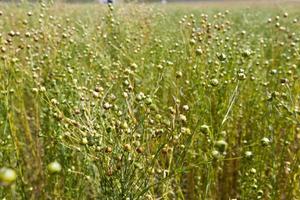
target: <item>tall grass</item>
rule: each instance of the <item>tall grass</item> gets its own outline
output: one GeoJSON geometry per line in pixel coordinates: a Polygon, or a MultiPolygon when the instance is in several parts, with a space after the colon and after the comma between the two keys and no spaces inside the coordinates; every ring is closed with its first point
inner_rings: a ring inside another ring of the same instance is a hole
{"type": "Polygon", "coordinates": [[[140,5],[116,6],[49,4],[25,4],[18,5],[0,4],[0,144],[0,197],[4,199],[188,199],[300,199],[300,163],[299,142],[300,138],[299,107],[300,40],[299,11],[295,7],[284,11],[280,8],[234,8],[229,11],[219,8],[201,9],[172,6],[140,5]]]}

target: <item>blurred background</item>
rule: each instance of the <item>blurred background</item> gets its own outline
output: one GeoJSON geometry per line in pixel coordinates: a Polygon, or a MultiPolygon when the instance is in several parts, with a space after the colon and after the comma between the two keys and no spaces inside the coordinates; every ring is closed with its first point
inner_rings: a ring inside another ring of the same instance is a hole
{"type": "MultiPolygon", "coordinates": [[[[296,2],[300,2],[300,0],[51,0],[55,2],[70,3],[107,3],[107,1],[113,1],[113,3],[118,3],[122,2],[129,3],[136,3],[140,2],[145,3],[179,3],[199,3],[203,2],[204,3],[215,2],[219,2],[226,3],[226,2],[230,3],[235,2],[235,3],[244,2],[263,3],[267,3],[270,2],[275,3],[296,2]]],[[[37,2],[41,0],[0,0],[0,4],[2,2],[9,2],[16,3],[24,1],[29,2],[37,2]]]]}

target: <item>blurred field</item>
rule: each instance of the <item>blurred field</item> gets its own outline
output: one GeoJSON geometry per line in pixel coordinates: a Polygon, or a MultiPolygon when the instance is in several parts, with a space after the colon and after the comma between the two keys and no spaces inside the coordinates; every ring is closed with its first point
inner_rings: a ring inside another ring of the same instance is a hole
{"type": "Polygon", "coordinates": [[[300,1],[298,0],[223,0],[225,1],[219,0],[211,0],[213,1],[208,0],[204,1],[197,1],[199,2],[191,1],[169,1],[168,4],[162,5],[159,3],[157,3],[157,6],[162,7],[160,6],[174,7],[185,8],[183,7],[190,8],[197,8],[214,9],[218,8],[223,9],[232,9],[251,8],[255,9],[268,8],[272,8],[281,10],[284,9],[299,9],[300,5],[300,1]]]}
{"type": "Polygon", "coordinates": [[[237,1],[207,2],[199,3],[141,4],[118,4],[114,5],[49,3],[0,4],[0,198],[8,200],[23,199],[58,199],[153,200],[183,199],[190,200],[234,200],[271,199],[300,200],[300,81],[300,11],[298,2],[286,1],[237,1]]]}

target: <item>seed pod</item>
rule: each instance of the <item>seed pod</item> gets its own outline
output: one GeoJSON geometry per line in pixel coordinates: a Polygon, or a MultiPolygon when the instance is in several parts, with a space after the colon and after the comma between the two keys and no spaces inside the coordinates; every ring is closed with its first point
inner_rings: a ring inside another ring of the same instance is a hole
{"type": "Polygon", "coordinates": [[[246,151],[245,154],[245,158],[250,159],[253,157],[253,153],[250,151],[246,151]]]}
{"type": "Polygon", "coordinates": [[[286,78],[281,78],[280,80],[281,81],[279,82],[283,84],[288,83],[288,79],[286,78]]]}
{"type": "Polygon", "coordinates": [[[187,105],[183,105],[183,107],[182,107],[184,111],[188,111],[189,110],[189,106],[187,105]]]}
{"type": "Polygon", "coordinates": [[[218,140],[215,144],[216,149],[221,153],[222,153],[226,151],[228,145],[226,141],[222,140],[218,140]]]}
{"type": "Polygon", "coordinates": [[[4,186],[10,185],[16,180],[17,176],[16,172],[12,169],[4,167],[0,169],[0,185],[6,185],[4,186]]]}
{"type": "Polygon", "coordinates": [[[252,53],[250,49],[247,49],[243,51],[242,54],[243,57],[246,58],[250,57],[251,53],[252,53]]]}
{"type": "Polygon", "coordinates": [[[251,174],[256,174],[256,169],[255,168],[251,168],[250,171],[251,174]]]}
{"type": "Polygon", "coordinates": [[[144,152],[144,149],[142,147],[138,147],[136,150],[138,154],[139,153],[140,154],[144,152]]]}
{"type": "Polygon", "coordinates": [[[197,48],[196,51],[197,56],[198,55],[202,55],[203,53],[202,49],[201,48],[197,48]]]}
{"type": "Polygon", "coordinates": [[[163,149],[162,147],[162,152],[163,154],[167,154],[168,152],[168,147],[164,147],[163,149]]]}
{"type": "Polygon", "coordinates": [[[113,171],[110,167],[110,170],[109,168],[106,174],[108,175],[106,176],[112,176],[113,175],[113,171]]]}
{"type": "Polygon", "coordinates": [[[106,147],[105,150],[106,153],[111,153],[112,152],[112,148],[110,147],[106,147]]]}
{"type": "Polygon", "coordinates": [[[92,92],[94,98],[99,98],[99,96],[100,96],[98,92],[94,91],[93,90],[93,94],[92,92]]]}
{"type": "Polygon", "coordinates": [[[131,145],[129,144],[125,144],[123,147],[125,151],[129,152],[130,150],[131,152],[131,145]]]}
{"type": "Polygon", "coordinates": [[[179,71],[177,72],[176,73],[176,78],[181,78],[183,74],[181,73],[183,72],[179,71]]]}
{"type": "Polygon", "coordinates": [[[86,137],[82,138],[82,142],[81,140],[82,144],[86,145],[87,143],[88,145],[88,141],[86,137]]]}
{"type": "Polygon", "coordinates": [[[60,164],[61,163],[56,162],[58,161],[53,161],[55,162],[49,163],[47,168],[50,173],[54,174],[55,173],[59,173],[60,172],[62,168],[60,164]]]}
{"type": "Polygon", "coordinates": [[[262,146],[268,146],[270,142],[271,141],[267,138],[265,137],[261,139],[261,142],[262,146]]]}
{"type": "Polygon", "coordinates": [[[180,113],[179,118],[181,122],[186,122],[187,120],[186,116],[182,114],[181,115],[180,113]]]}
{"type": "Polygon", "coordinates": [[[152,104],[152,99],[149,97],[147,97],[145,101],[146,105],[148,105],[152,104]]]}
{"type": "Polygon", "coordinates": [[[217,86],[219,83],[218,79],[215,79],[215,78],[211,80],[210,84],[213,86],[217,86]]]}
{"type": "Polygon", "coordinates": [[[103,108],[106,110],[110,109],[112,106],[107,102],[103,104],[103,108]]]}
{"type": "Polygon", "coordinates": [[[238,75],[237,75],[239,80],[245,80],[246,79],[246,75],[243,73],[238,73],[238,75]]]}
{"type": "Polygon", "coordinates": [[[215,150],[212,151],[212,156],[215,158],[219,158],[220,156],[220,155],[219,151],[215,150]]]}
{"type": "Polygon", "coordinates": [[[74,113],[77,115],[79,115],[81,113],[80,109],[76,108],[78,109],[75,109],[74,113]]]}
{"type": "Polygon", "coordinates": [[[217,53],[217,58],[221,61],[225,61],[227,58],[225,54],[223,53],[219,53],[218,55],[217,53]]]}
{"type": "Polygon", "coordinates": [[[209,134],[210,131],[209,126],[205,125],[203,125],[200,127],[200,131],[204,134],[206,135],[209,134]]]}

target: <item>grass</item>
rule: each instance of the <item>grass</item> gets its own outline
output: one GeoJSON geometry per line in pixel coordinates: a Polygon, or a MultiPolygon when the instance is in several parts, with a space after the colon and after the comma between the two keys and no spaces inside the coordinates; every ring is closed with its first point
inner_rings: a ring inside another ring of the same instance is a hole
{"type": "Polygon", "coordinates": [[[299,80],[300,68],[300,41],[299,10],[297,5],[257,6],[233,6],[225,9],[221,6],[206,7],[170,5],[161,7],[157,4],[147,5],[140,4],[111,6],[66,4],[19,4],[0,4],[0,177],[0,198],[5,199],[110,199],[114,200],[157,199],[243,199],[291,199],[296,200],[300,198],[300,124],[299,120],[300,86],[299,80]]]}

